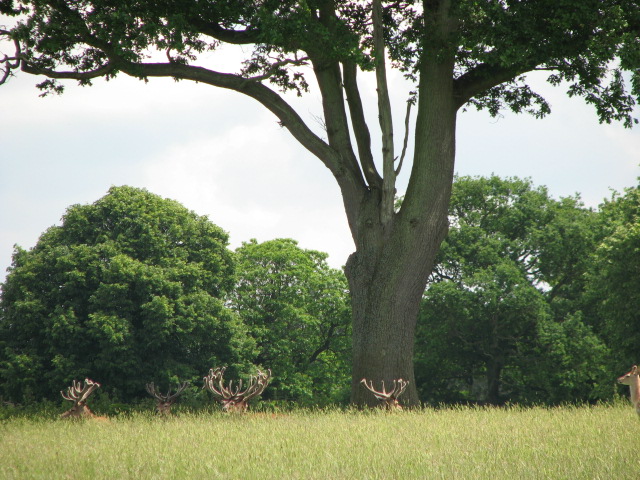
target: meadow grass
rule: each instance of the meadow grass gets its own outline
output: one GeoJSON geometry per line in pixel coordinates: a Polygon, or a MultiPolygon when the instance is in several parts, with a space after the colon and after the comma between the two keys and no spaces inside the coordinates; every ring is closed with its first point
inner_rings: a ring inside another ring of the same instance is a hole
{"type": "Polygon", "coordinates": [[[0,478],[5,479],[288,479],[550,479],[640,479],[640,457],[637,445],[640,422],[629,404],[591,407],[533,408],[459,408],[427,409],[397,413],[342,411],[303,411],[279,414],[185,414],[166,420],[148,415],[112,419],[110,423],[14,418],[0,423],[0,478]]]}

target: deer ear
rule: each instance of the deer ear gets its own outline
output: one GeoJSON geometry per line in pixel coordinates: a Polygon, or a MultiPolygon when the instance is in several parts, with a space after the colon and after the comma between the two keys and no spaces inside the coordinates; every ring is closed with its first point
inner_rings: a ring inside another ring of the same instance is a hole
{"type": "Polygon", "coordinates": [[[632,374],[636,374],[637,373],[638,367],[635,365],[633,365],[631,371],[632,374]]]}

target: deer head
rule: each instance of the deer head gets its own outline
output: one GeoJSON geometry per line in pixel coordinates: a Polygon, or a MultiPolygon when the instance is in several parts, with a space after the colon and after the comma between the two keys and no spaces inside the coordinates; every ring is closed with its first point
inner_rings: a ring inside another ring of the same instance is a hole
{"type": "Polygon", "coordinates": [[[640,372],[637,366],[635,364],[629,372],[621,376],[617,379],[618,383],[630,386],[630,397],[631,401],[634,405],[637,413],[640,417],[640,372]]]}
{"type": "Polygon", "coordinates": [[[385,386],[384,381],[382,381],[382,390],[378,391],[373,388],[373,380],[370,380],[368,384],[366,379],[362,378],[361,383],[371,392],[372,392],[376,399],[380,401],[380,406],[388,410],[403,410],[397,398],[404,392],[409,382],[402,379],[397,379],[393,380],[393,389],[387,392],[385,386]]]}
{"type": "Polygon", "coordinates": [[[156,388],[153,382],[145,385],[148,393],[156,399],[156,411],[162,415],[170,415],[170,410],[172,405],[180,394],[189,386],[189,382],[184,382],[180,384],[176,392],[172,394],[170,389],[166,395],[161,394],[156,388]]]}
{"type": "Polygon", "coordinates": [[[639,373],[638,371],[638,367],[634,364],[629,372],[621,376],[617,379],[618,383],[624,384],[625,385],[629,385],[629,386],[633,384],[637,381],[637,380],[638,379],[633,377],[638,377],[639,373]]]}
{"type": "Polygon", "coordinates": [[[257,375],[251,377],[245,389],[241,379],[234,387],[232,379],[225,388],[223,376],[226,367],[221,368],[210,369],[209,373],[204,379],[205,388],[207,388],[221,404],[223,411],[230,412],[243,412],[247,410],[249,400],[254,397],[261,394],[269,383],[271,376],[271,371],[268,369],[266,373],[259,371],[257,375]]]}
{"type": "Polygon", "coordinates": [[[67,394],[63,391],[60,392],[63,398],[73,402],[72,408],[62,414],[61,413],[61,418],[71,418],[75,419],[80,418],[97,418],[86,404],[88,397],[92,394],[94,390],[100,387],[100,384],[87,378],[84,382],[84,385],[74,380],[73,379],[72,386],[67,388],[67,394]]]}

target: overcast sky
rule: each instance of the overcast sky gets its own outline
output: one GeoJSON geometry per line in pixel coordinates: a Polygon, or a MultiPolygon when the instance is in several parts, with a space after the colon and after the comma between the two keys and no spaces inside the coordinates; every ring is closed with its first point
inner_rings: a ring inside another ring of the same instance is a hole
{"type": "MultiPolygon", "coordinates": [[[[177,201],[201,215],[205,215],[229,233],[233,249],[253,237],[260,241],[286,237],[297,239],[302,247],[328,252],[330,265],[340,268],[354,249],[336,183],[326,168],[277,124],[277,119],[257,103],[241,95],[204,85],[153,78],[148,84],[122,76],[110,82],[98,80],[93,87],[78,87],[69,81],[64,95],[40,98],[34,85],[43,79],[19,73],[0,89],[0,282],[11,262],[14,243],[28,249],[35,245],[41,232],[58,223],[69,205],[96,202],[111,186],[131,185],[177,201]]],[[[532,81],[551,103],[552,114],[542,121],[525,115],[506,114],[498,120],[474,111],[459,114],[456,172],[461,175],[490,175],[530,177],[536,185],[546,185],[555,198],[580,193],[586,205],[595,207],[614,190],[636,185],[640,170],[640,128],[626,130],[620,124],[600,125],[592,108],[579,99],[569,99],[562,88],[552,88],[539,79],[532,81]]],[[[392,99],[395,103],[396,140],[402,139],[404,104],[409,87],[396,74],[392,78],[392,99]]],[[[319,131],[320,100],[316,90],[296,102],[301,114],[319,131]]],[[[375,106],[375,88],[370,78],[362,82],[367,105],[375,106]]],[[[403,175],[398,188],[401,194],[407,179],[403,175]]],[[[375,128],[378,119],[371,115],[370,124],[375,128]]]]}

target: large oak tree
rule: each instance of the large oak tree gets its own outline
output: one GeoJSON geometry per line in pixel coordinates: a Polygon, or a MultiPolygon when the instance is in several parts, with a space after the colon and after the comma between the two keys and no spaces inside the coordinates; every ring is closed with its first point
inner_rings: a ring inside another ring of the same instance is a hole
{"type": "MultiPolygon", "coordinates": [[[[620,120],[631,126],[634,100],[640,93],[639,1],[635,0],[415,0],[389,2],[356,0],[135,0],[128,2],[108,0],[1,0],[0,11],[12,26],[0,30],[15,48],[3,57],[0,83],[17,70],[47,77],[40,88],[60,92],[59,79],[74,79],[85,85],[100,75],[109,78],[121,73],[143,79],[160,76],[192,81],[233,90],[254,98],[277,116],[282,125],[330,170],[339,186],[356,249],[345,266],[352,298],[353,326],[353,365],[352,402],[365,403],[369,398],[357,383],[363,376],[378,381],[401,377],[413,380],[413,340],[419,304],[439,246],[447,231],[447,211],[454,169],[456,116],[467,105],[488,109],[494,116],[504,107],[541,116],[549,112],[548,104],[526,84],[524,74],[538,70],[548,71],[550,83],[568,85],[568,95],[580,95],[595,106],[601,121],[620,120]],[[411,170],[404,202],[398,212],[394,208],[395,184],[404,156],[397,154],[387,81],[387,64],[404,72],[415,84],[416,119],[413,155],[403,163],[411,170]],[[308,88],[303,67],[310,65],[322,98],[326,139],[315,134],[279,92],[291,89],[302,92],[308,88]],[[358,71],[375,71],[382,150],[373,152],[371,126],[367,123],[358,84],[358,71]],[[225,44],[246,45],[247,58],[241,71],[230,73],[217,70],[210,52],[225,44]],[[625,87],[625,79],[632,85],[630,94],[625,87]]],[[[414,381],[404,396],[408,404],[418,402],[414,381]]]]}

